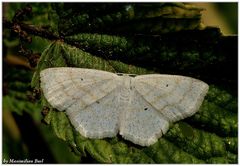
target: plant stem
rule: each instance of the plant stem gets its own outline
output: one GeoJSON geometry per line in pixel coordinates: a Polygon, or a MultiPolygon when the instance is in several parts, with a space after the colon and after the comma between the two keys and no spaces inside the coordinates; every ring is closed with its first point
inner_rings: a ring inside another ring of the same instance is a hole
{"type": "Polygon", "coordinates": [[[27,32],[29,34],[35,35],[38,36],[51,40],[56,40],[61,38],[55,34],[54,33],[47,30],[43,28],[34,26],[35,25],[30,25],[23,23],[12,23],[14,22],[9,21],[4,18],[3,19],[3,28],[14,29],[14,26],[16,26],[16,24],[19,26],[20,26],[21,30],[23,30],[27,32]]]}

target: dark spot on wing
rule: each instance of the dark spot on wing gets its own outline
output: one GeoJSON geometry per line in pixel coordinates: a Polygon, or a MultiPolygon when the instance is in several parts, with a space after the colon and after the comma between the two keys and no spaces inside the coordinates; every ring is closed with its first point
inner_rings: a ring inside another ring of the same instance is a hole
{"type": "Polygon", "coordinates": [[[149,109],[147,108],[146,106],[144,109],[145,111],[149,109]]]}
{"type": "Polygon", "coordinates": [[[101,102],[97,101],[95,102],[98,104],[101,102]]]}
{"type": "Polygon", "coordinates": [[[81,78],[81,81],[83,81],[83,78],[81,78]]]}
{"type": "Polygon", "coordinates": [[[170,85],[166,84],[166,88],[167,87],[170,85]]]}

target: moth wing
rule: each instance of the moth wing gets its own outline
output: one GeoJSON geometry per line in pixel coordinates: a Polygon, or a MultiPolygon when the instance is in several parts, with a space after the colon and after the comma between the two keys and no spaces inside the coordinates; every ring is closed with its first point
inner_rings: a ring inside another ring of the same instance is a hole
{"type": "Polygon", "coordinates": [[[77,103],[79,107],[78,109],[80,110],[93,103],[112,92],[118,85],[118,81],[117,80],[118,76],[112,73],[108,72],[88,69],[61,67],[59,68],[50,68],[43,70],[40,74],[41,88],[46,99],[52,106],[60,111],[64,111],[72,105],[77,103]]]}
{"type": "Polygon", "coordinates": [[[83,136],[91,138],[96,138],[111,137],[117,134],[118,130],[118,123],[119,111],[116,106],[119,104],[117,100],[118,92],[118,82],[119,77],[115,74],[103,71],[93,70],[89,69],[71,68],[51,68],[44,70],[40,73],[41,79],[41,85],[44,95],[49,103],[55,108],[61,111],[65,110],[71,122],[77,131],[79,131],[83,136]]]}
{"type": "Polygon", "coordinates": [[[150,104],[160,114],[166,119],[170,122],[175,122],[190,116],[197,112],[203,101],[206,94],[208,90],[208,85],[202,81],[189,77],[182,76],[170,75],[150,74],[152,75],[144,75],[135,77],[133,84],[136,90],[142,98],[150,104]]]}
{"type": "Polygon", "coordinates": [[[156,142],[160,136],[161,137],[169,128],[169,124],[167,120],[157,112],[157,110],[141,96],[138,92],[134,90],[131,97],[131,103],[129,106],[129,108],[122,113],[120,124],[120,135],[121,135],[126,139],[136,144],[143,146],[148,146],[156,142]]]}

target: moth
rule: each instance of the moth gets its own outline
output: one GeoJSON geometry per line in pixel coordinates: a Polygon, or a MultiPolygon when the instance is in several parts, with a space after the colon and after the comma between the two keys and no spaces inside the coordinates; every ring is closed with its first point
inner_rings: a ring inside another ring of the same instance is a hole
{"type": "Polygon", "coordinates": [[[108,137],[114,137],[119,133],[123,138],[141,146],[148,146],[153,144],[164,134],[168,131],[170,124],[190,116],[196,113],[201,105],[208,90],[209,86],[202,81],[189,77],[174,75],[151,74],[147,75],[140,75],[133,77],[126,74],[119,75],[104,71],[91,69],[63,67],[51,68],[40,71],[41,87],[44,95],[50,105],[60,111],[65,111],[72,124],[78,132],[85,137],[95,139],[100,139],[108,137]]]}

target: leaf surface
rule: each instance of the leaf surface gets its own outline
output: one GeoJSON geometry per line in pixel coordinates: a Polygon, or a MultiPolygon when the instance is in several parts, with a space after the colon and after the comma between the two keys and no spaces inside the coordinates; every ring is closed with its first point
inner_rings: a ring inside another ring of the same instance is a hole
{"type": "MultiPolygon", "coordinates": [[[[119,136],[112,138],[100,139],[91,139],[85,138],[75,131],[68,118],[64,112],[59,112],[51,108],[51,109],[44,119],[52,128],[57,137],[65,141],[68,145],[74,149],[75,154],[82,155],[89,155],[98,162],[103,163],[233,163],[237,162],[237,120],[236,107],[223,107],[223,102],[236,103],[236,98],[226,91],[222,90],[216,86],[210,86],[209,92],[198,113],[187,119],[174,124],[166,134],[153,145],[148,147],[141,147],[123,139],[119,136]],[[218,98],[219,93],[226,97],[218,98]]],[[[139,74],[154,73],[154,71],[149,70],[119,62],[92,55],[84,51],[61,42],[54,42],[44,51],[32,81],[32,86],[39,87],[39,72],[46,68],[58,66],[64,66],[88,68],[92,68],[114,72],[135,73],[139,74]]],[[[44,98],[41,100],[49,106],[44,98]]]]}

